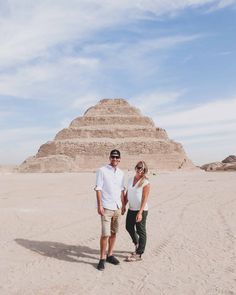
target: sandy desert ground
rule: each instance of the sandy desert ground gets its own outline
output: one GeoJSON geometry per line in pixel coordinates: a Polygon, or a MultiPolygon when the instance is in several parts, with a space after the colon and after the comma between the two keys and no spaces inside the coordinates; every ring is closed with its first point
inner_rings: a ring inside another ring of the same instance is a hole
{"type": "Polygon", "coordinates": [[[143,261],[130,263],[124,261],[127,254],[134,249],[124,227],[125,217],[122,218],[121,229],[117,241],[115,255],[122,261],[117,267],[107,263],[104,273],[96,269],[99,253],[100,220],[97,214],[94,189],[95,173],[34,174],[0,173],[0,220],[1,224],[0,237],[1,248],[0,255],[0,295],[39,295],[122,294],[205,295],[231,295],[236,294],[236,172],[228,172],[208,173],[201,171],[193,172],[165,172],[150,175],[152,187],[149,203],[148,230],[148,242],[143,261]]]}

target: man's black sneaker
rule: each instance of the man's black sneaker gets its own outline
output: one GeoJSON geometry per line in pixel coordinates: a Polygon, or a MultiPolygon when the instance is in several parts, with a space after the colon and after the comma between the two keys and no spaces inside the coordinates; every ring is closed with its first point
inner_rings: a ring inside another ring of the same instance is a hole
{"type": "Polygon", "coordinates": [[[112,256],[107,256],[107,257],[106,261],[112,264],[117,265],[120,263],[119,261],[115,256],[111,255],[112,256]]]}
{"type": "Polygon", "coordinates": [[[97,264],[97,269],[101,271],[105,269],[105,259],[100,259],[98,265],[97,264]]]}

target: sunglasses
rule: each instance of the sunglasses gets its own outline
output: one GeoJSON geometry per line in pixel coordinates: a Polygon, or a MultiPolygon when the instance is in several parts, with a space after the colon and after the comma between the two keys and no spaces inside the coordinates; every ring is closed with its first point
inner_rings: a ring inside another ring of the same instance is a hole
{"type": "Polygon", "coordinates": [[[143,170],[143,167],[141,166],[137,166],[136,169],[139,170],[143,170]]]}
{"type": "Polygon", "coordinates": [[[111,156],[112,159],[120,159],[120,157],[118,156],[111,156]]]}

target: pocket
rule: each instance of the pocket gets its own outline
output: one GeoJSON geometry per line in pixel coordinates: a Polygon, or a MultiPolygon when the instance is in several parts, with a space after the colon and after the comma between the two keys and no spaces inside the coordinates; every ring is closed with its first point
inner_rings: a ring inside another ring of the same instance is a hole
{"type": "Polygon", "coordinates": [[[120,208],[116,210],[114,216],[114,217],[119,218],[121,215],[121,208],[120,208]]]}
{"type": "Polygon", "coordinates": [[[102,220],[107,221],[105,222],[109,222],[111,219],[113,214],[114,213],[110,210],[105,209],[104,211],[104,215],[102,216],[102,220]]]}

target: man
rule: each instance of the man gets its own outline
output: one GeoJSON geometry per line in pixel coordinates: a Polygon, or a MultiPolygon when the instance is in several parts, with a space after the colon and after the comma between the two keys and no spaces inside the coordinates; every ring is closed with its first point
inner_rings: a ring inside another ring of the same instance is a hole
{"type": "Polygon", "coordinates": [[[111,263],[115,265],[119,264],[119,260],[113,255],[113,251],[116,239],[116,235],[118,231],[119,224],[119,220],[121,215],[121,208],[124,203],[124,173],[118,167],[120,160],[120,151],[115,149],[110,152],[110,164],[100,168],[97,172],[96,177],[96,186],[95,188],[97,200],[97,210],[99,215],[101,215],[101,219],[102,231],[100,241],[100,259],[96,269],[101,270],[105,270],[105,261],[111,263]],[[107,243],[108,245],[108,252],[106,257],[106,255],[107,243]]]}

